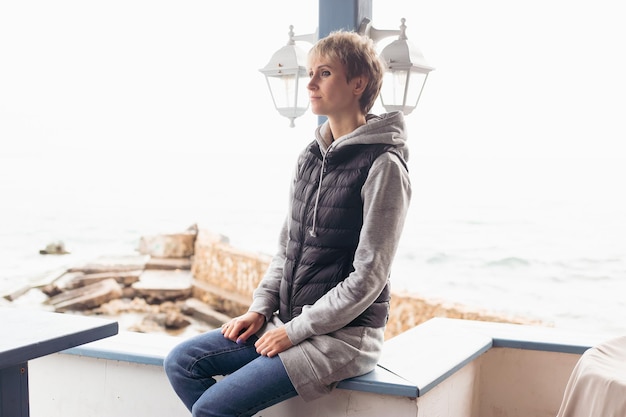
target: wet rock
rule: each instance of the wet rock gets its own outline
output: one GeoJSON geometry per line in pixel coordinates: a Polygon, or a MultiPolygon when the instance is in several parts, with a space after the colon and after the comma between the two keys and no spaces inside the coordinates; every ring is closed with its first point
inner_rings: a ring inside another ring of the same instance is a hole
{"type": "Polygon", "coordinates": [[[137,292],[132,286],[122,287],[122,298],[127,299],[133,299],[137,297],[137,292]]]}
{"type": "MultiPolygon", "coordinates": [[[[117,299],[103,304],[98,308],[91,310],[91,313],[116,318],[122,323],[125,330],[147,333],[158,332],[166,332],[170,333],[172,329],[176,334],[178,330],[188,327],[192,322],[191,318],[182,313],[178,303],[167,301],[161,304],[148,304],[144,298],[135,298],[133,299],[117,299]]],[[[196,328],[200,322],[196,322],[196,328]]]]}
{"type": "Polygon", "coordinates": [[[90,309],[97,307],[104,303],[122,296],[122,289],[115,279],[108,279],[80,288],[66,291],[48,299],[48,304],[52,305],[56,311],[63,312],[73,310],[78,311],[90,309]]]}
{"type": "Polygon", "coordinates": [[[82,272],[67,272],[63,274],[53,282],[40,288],[42,292],[50,297],[52,297],[61,293],[68,289],[68,287],[73,280],[84,275],[82,272]]]}
{"type": "Polygon", "coordinates": [[[63,290],[56,285],[54,284],[50,284],[41,288],[41,290],[45,295],[49,297],[53,297],[63,292],[63,290]]]}
{"type": "Polygon", "coordinates": [[[173,312],[163,313],[165,317],[164,321],[164,325],[166,329],[180,329],[188,326],[191,322],[180,313],[171,311],[173,312]]]}
{"type": "Polygon", "coordinates": [[[191,270],[192,262],[190,258],[171,258],[151,257],[147,262],[144,269],[159,270],[191,270]]]}
{"type": "Polygon", "coordinates": [[[168,301],[179,300],[189,298],[192,293],[192,275],[190,271],[170,271],[146,270],[140,275],[140,280],[131,286],[135,291],[137,296],[144,298],[149,304],[161,303],[168,301]]]}
{"type": "Polygon", "coordinates": [[[130,326],[129,325],[129,330],[138,332],[147,333],[162,331],[163,329],[172,330],[177,330],[185,328],[191,324],[190,320],[179,312],[173,311],[162,313],[154,313],[145,315],[141,321],[130,326]]]}
{"type": "Polygon", "coordinates": [[[189,298],[182,303],[181,310],[184,314],[201,320],[214,327],[218,327],[231,320],[231,317],[212,308],[205,303],[195,298],[189,298]]]}
{"type": "Polygon", "coordinates": [[[91,311],[94,313],[109,316],[117,316],[126,313],[137,313],[156,314],[162,310],[159,305],[151,305],[141,298],[135,298],[131,299],[125,298],[120,299],[115,299],[104,303],[91,311]]]}
{"type": "Polygon", "coordinates": [[[130,271],[111,271],[95,273],[82,274],[75,276],[72,280],[67,283],[66,288],[69,289],[74,289],[90,285],[108,279],[114,279],[122,286],[127,287],[138,281],[143,271],[141,270],[134,270],[130,271]]]}
{"type": "Polygon", "coordinates": [[[140,240],[138,249],[139,253],[161,258],[178,258],[189,257],[193,255],[197,233],[197,226],[193,225],[183,233],[167,234],[163,234],[151,236],[143,236],[140,240]]]}
{"type": "Polygon", "coordinates": [[[47,244],[45,248],[40,250],[39,253],[41,254],[48,255],[46,254],[61,255],[67,254],[71,253],[69,252],[65,249],[65,244],[61,241],[55,241],[57,242],[52,242],[48,244],[47,244]]]}

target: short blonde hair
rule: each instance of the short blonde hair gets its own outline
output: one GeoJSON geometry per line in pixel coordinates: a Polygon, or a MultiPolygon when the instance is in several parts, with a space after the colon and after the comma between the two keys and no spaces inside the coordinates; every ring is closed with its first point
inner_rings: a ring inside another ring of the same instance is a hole
{"type": "Polygon", "coordinates": [[[364,114],[368,113],[373,106],[380,92],[383,77],[384,67],[376,51],[374,43],[371,39],[355,32],[343,31],[336,31],[318,41],[309,52],[309,60],[318,57],[330,58],[339,60],[345,67],[348,82],[355,77],[362,76],[367,77],[368,82],[359,102],[361,110],[364,114]]]}

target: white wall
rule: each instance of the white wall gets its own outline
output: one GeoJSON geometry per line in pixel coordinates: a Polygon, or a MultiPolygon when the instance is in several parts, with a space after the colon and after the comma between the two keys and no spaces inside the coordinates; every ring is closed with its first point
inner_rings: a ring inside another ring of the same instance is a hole
{"type": "Polygon", "coordinates": [[[149,365],[63,354],[56,354],[29,361],[29,380],[31,417],[146,417],[151,416],[186,417],[190,414],[176,396],[171,388],[163,370],[160,366],[149,365]]]}
{"type": "Polygon", "coordinates": [[[505,348],[492,348],[480,358],[481,364],[479,398],[480,409],[477,416],[484,417],[553,417],[557,414],[568,379],[580,355],[574,354],[505,348]]]}
{"type": "MultiPolygon", "coordinates": [[[[33,360],[29,363],[31,417],[186,417],[190,415],[170,387],[162,368],[158,366],[64,354],[57,354],[33,360]]],[[[377,417],[388,415],[395,417],[417,417],[417,407],[414,399],[403,397],[379,395],[347,390],[337,389],[324,398],[306,403],[298,396],[258,413],[257,417],[377,417]]]]}

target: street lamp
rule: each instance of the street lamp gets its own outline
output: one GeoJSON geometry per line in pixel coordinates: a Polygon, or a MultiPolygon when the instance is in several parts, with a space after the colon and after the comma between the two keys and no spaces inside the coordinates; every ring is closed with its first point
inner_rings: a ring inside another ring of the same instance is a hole
{"type": "Polygon", "coordinates": [[[422,53],[407,40],[405,20],[403,17],[401,21],[400,32],[398,38],[385,47],[379,54],[386,67],[380,95],[382,105],[388,111],[401,111],[406,115],[410,114],[417,106],[429,73],[435,68],[428,65],[422,53]]]}
{"type": "Polygon", "coordinates": [[[289,42],[273,54],[267,65],[260,70],[265,76],[275,107],[281,115],[290,119],[290,128],[295,126],[294,120],[305,113],[309,104],[308,94],[306,88],[308,81],[307,62],[306,53],[296,45],[295,40],[308,40],[311,44],[317,38],[317,34],[294,36],[293,26],[289,26],[289,42]]]}
{"type": "MultiPolygon", "coordinates": [[[[375,43],[382,39],[392,36],[399,37],[380,51],[380,57],[386,67],[380,95],[382,104],[386,111],[401,111],[406,115],[410,114],[417,105],[429,73],[433,68],[427,64],[421,52],[410,43],[406,35],[405,18],[401,19],[400,30],[381,30],[373,28],[369,19],[364,18],[358,29],[358,33],[372,39],[375,43]]],[[[275,107],[280,114],[290,119],[290,128],[295,126],[294,120],[305,113],[308,107],[308,94],[306,90],[308,81],[306,53],[295,44],[296,41],[306,41],[312,44],[317,40],[317,33],[306,35],[294,36],[293,26],[290,27],[288,44],[275,52],[267,65],[259,71],[265,75],[275,107]]]]}

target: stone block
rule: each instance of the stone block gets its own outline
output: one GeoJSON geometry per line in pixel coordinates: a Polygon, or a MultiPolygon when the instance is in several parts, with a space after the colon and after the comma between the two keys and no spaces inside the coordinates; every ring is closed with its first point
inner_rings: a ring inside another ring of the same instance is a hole
{"type": "Polygon", "coordinates": [[[185,271],[177,270],[173,271],[153,270],[145,270],[141,275],[139,281],[131,285],[134,291],[136,296],[145,298],[148,303],[160,303],[166,301],[171,301],[185,299],[190,297],[192,293],[192,276],[190,271],[185,271]]]}
{"type": "Polygon", "coordinates": [[[67,283],[66,288],[71,289],[83,287],[91,284],[109,279],[114,279],[122,286],[126,287],[138,281],[140,276],[143,271],[141,270],[135,270],[133,271],[110,271],[98,273],[84,274],[79,275],[69,282],[67,283]]]}
{"type": "Polygon", "coordinates": [[[207,304],[195,298],[189,298],[182,304],[181,309],[183,313],[190,316],[201,320],[214,327],[219,327],[224,323],[230,320],[231,316],[222,313],[216,310],[207,304]]]}
{"type": "Polygon", "coordinates": [[[143,236],[140,240],[138,249],[139,253],[155,257],[166,258],[180,258],[193,256],[195,244],[197,234],[193,232],[185,232],[187,233],[165,234],[150,236],[143,236]]]}
{"type": "Polygon", "coordinates": [[[66,291],[48,299],[48,304],[52,305],[56,311],[63,312],[73,310],[77,311],[91,309],[99,306],[114,299],[122,297],[122,289],[115,279],[110,278],[84,287],[66,291]]]}
{"type": "Polygon", "coordinates": [[[77,266],[68,269],[68,272],[82,272],[86,274],[94,273],[113,272],[119,272],[139,270],[143,270],[150,256],[142,255],[122,255],[120,256],[102,256],[90,262],[77,266]]]}
{"type": "Polygon", "coordinates": [[[147,262],[145,266],[145,270],[191,270],[192,263],[191,259],[187,257],[183,258],[168,258],[156,257],[152,256],[147,262]]]}

